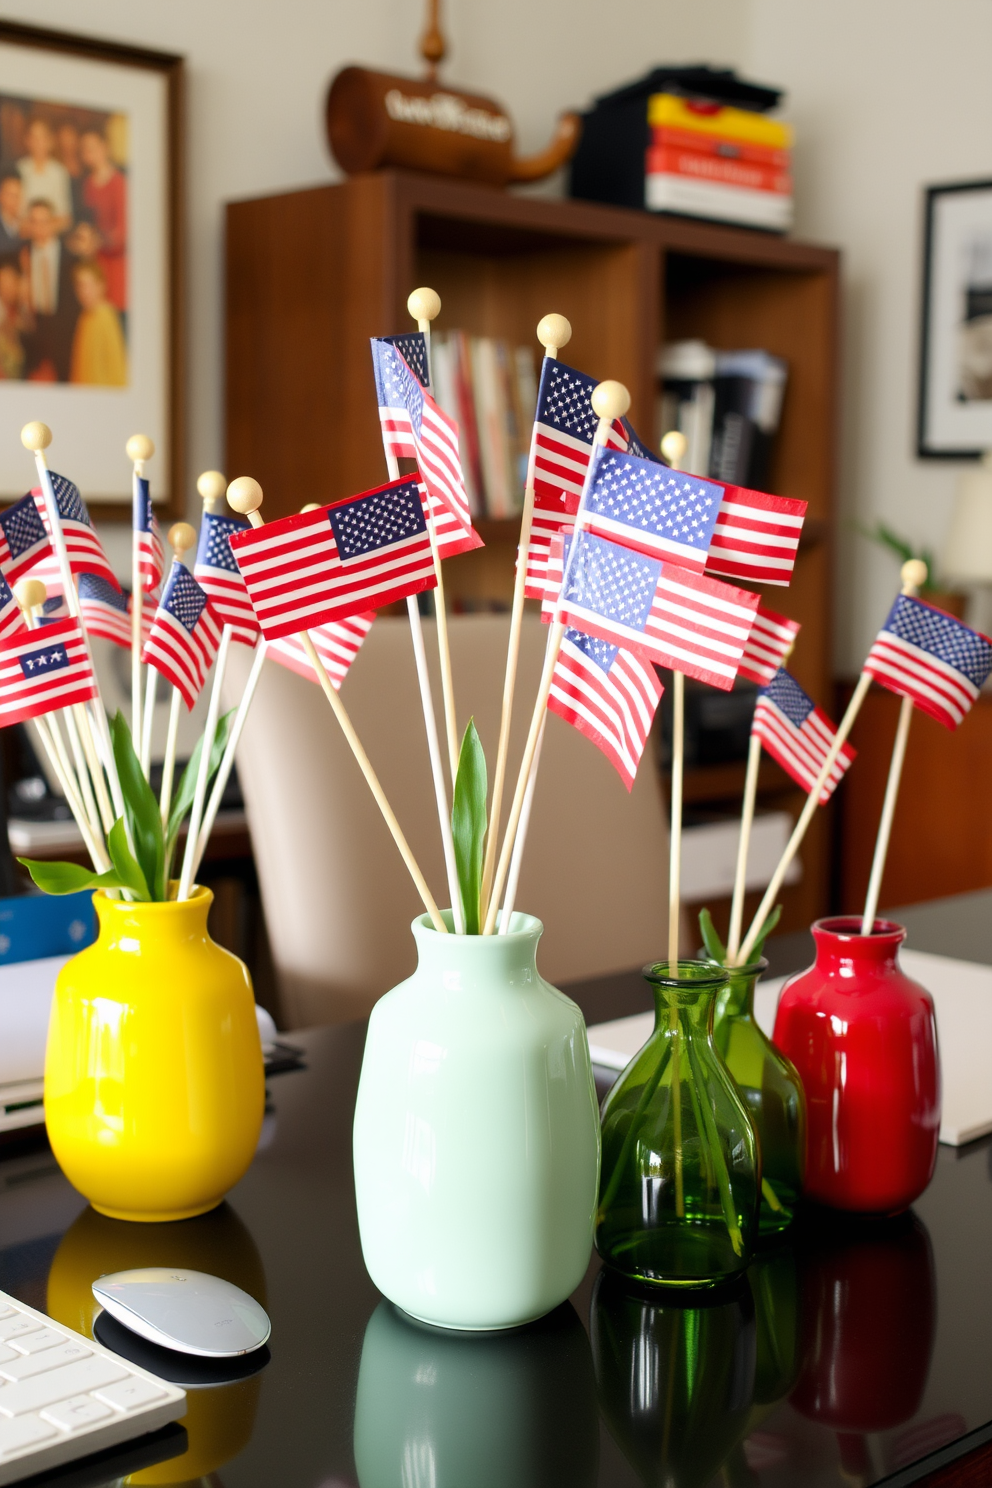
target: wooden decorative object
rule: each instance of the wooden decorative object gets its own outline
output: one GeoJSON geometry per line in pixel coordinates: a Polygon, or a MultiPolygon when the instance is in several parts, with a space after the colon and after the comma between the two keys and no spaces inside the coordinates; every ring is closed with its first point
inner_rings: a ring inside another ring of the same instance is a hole
{"type": "Polygon", "coordinates": [[[335,160],[348,175],[391,167],[399,167],[498,185],[543,179],[571,158],[578,144],[582,118],[572,111],[560,117],[555,135],[546,149],[530,157],[515,157],[513,124],[504,107],[489,97],[438,85],[437,66],[446,54],[446,43],[439,25],[438,0],[429,0],[427,26],[420,45],[427,75],[420,80],[355,66],[345,68],[333,79],[326,102],[326,124],[329,147],[335,160]]]}

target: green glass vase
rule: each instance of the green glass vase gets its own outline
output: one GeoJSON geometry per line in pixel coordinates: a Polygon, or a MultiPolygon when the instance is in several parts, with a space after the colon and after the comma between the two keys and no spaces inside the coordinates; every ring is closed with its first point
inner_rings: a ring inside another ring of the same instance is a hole
{"type": "Polygon", "coordinates": [[[712,962],[684,961],[647,966],[643,973],[654,990],[656,1008],[655,1031],[609,1092],[602,1113],[602,1171],[595,1244],[603,1260],[623,1274],[647,1283],[686,1287],[710,1286],[747,1269],[757,1236],[761,1172],[758,1142],[745,1105],[714,1046],[712,1028],[715,995],[726,986],[730,973],[712,962]]]}
{"type": "Polygon", "coordinates": [[[763,958],[748,965],[728,970],[729,980],[716,994],[713,1030],[714,1045],[735,1080],[759,1138],[762,1163],[761,1201],[759,1215],[759,1233],[763,1236],[781,1232],[791,1223],[802,1188],[805,1161],[806,1123],[805,1095],[797,1069],[770,1041],[756,1021],[754,1013],[755,987],[768,964],[763,958]]]}

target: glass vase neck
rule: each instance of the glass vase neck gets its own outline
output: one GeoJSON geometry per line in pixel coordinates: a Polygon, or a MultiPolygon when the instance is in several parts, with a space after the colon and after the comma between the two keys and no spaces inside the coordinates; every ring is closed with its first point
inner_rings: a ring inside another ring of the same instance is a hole
{"type": "Polygon", "coordinates": [[[816,966],[826,972],[853,971],[858,968],[895,966],[899,947],[905,938],[905,928],[895,922],[876,918],[872,934],[861,935],[861,917],[848,916],[823,919],[815,922],[811,928],[816,946],[816,966]]]}
{"type": "Polygon", "coordinates": [[[714,1001],[718,992],[727,985],[728,972],[719,964],[702,961],[683,960],[676,963],[660,962],[643,967],[643,975],[654,991],[656,1007],[656,1028],[674,1031],[680,1026],[690,1029],[705,1029],[708,1025],[714,1001]]]}

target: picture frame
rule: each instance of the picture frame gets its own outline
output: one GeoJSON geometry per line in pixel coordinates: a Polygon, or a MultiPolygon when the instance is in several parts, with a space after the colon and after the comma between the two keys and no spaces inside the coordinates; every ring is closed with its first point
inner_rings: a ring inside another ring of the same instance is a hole
{"type": "Polygon", "coordinates": [[[917,456],[924,459],[975,459],[992,447],[992,179],[934,185],[926,189],[917,432],[917,456]]]}
{"type": "Polygon", "coordinates": [[[157,446],[149,471],[154,507],[162,518],[181,517],[185,509],[183,126],[184,60],[178,55],[0,20],[0,432],[0,503],[19,498],[33,482],[18,436],[22,424],[38,418],[52,428],[51,465],[77,483],[95,519],[131,521],[131,469],[124,446],[131,433],[147,433],[157,446]]]}

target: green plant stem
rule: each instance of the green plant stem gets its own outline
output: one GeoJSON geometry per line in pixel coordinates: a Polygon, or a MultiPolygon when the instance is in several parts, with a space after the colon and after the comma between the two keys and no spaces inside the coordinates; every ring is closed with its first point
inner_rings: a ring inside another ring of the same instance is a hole
{"type": "Polygon", "coordinates": [[[672,1047],[672,1088],[674,1155],[676,1202],[676,1216],[683,1219],[685,1215],[681,1113],[680,1057],[681,1031],[679,1026],[677,1004],[671,1005],[669,1025],[673,1040],[672,1047]]]}
{"type": "Polygon", "coordinates": [[[599,1210],[601,1214],[607,1210],[615,1197],[621,1181],[621,1176],[637,1131],[639,1121],[657,1090],[665,1070],[671,1050],[667,1044],[653,1076],[646,1083],[630,1122],[619,1157],[614,1167],[605,1193],[600,1202],[599,1210]]]}
{"type": "Polygon", "coordinates": [[[735,1254],[739,1256],[743,1254],[743,1242],[729,1181],[729,1174],[720,1144],[716,1124],[705,1097],[705,1088],[701,1072],[690,1045],[688,1056],[693,1075],[698,1082],[700,1093],[700,1102],[706,1138],[712,1149],[720,1198],[731,1241],[735,1254]]]}
{"type": "Polygon", "coordinates": [[[768,1204],[774,1211],[779,1212],[783,1210],[783,1206],[777,1197],[771,1185],[767,1179],[763,1177],[761,1181],[761,1188],[762,1194],[768,1204]]]}

